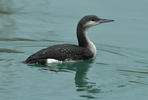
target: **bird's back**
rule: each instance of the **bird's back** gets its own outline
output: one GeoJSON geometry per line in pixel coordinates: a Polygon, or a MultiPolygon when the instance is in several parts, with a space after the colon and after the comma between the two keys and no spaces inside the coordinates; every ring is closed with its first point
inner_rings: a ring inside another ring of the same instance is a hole
{"type": "Polygon", "coordinates": [[[41,50],[32,55],[26,59],[25,63],[39,63],[44,62],[44,64],[47,60],[48,59],[53,59],[61,61],[70,60],[85,60],[93,57],[93,55],[90,51],[89,49],[75,45],[69,44],[63,44],[61,45],[57,45],[51,46],[47,48],[41,50]]]}

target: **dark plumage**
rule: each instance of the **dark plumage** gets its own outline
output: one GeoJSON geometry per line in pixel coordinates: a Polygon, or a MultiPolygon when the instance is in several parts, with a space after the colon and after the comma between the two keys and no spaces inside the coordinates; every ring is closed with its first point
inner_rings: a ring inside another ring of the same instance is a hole
{"type": "Polygon", "coordinates": [[[77,28],[77,31],[78,45],[68,44],[55,45],[41,50],[28,57],[25,61],[25,63],[29,63],[30,64],[34,63],[45,64],[47,63],[47,59],[55,59],[60,61],[77,60],[84,60],[89,59],[95,56],[96,54],[96,48],[94,44],[88,39],[86,32],[89,27],[92,26],[102,23],[114,21],[112,20],[103,19],[96,17],[98,16],[93,15],[89,15],[84,17],[79,21],[77,28]]]}
{"type": "Polygon", "coordinates": [[[37,52],[29,57],[28,58],[25,62],[28,63],[44,63],[44,60],[46,63],[46,59],[49,58],[55,59],[61,61],[73,60],[88,59],[93,57],[93,55],[90,51],[89,49],[82,47],[80,47],[76,45],[67,44],[63,44],[61,45],[56,45],[49,47],[45,49],[43,49],[37,52]]]}

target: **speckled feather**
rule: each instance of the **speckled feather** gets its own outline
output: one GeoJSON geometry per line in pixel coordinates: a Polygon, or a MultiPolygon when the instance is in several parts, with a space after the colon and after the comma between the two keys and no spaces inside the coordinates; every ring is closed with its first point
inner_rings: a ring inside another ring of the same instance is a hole
{"type": "Polygon", "coordinates": [[[75,45],[69,44],[63,44],[61,45],[55,45],[41,50],[32,55],[26,59],[25,63],[38,63],[45,64],[47,59],[51,59],[49,58],[55,59],[60,61],[75,60],[80,60],[84,59],[82,60],[88,59],[93,57],[93,55],[89,49],[75,45]]]}

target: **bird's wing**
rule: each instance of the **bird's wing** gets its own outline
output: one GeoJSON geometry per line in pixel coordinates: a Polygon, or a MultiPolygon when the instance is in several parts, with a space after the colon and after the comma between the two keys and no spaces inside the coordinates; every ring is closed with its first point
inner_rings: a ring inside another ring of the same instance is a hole
{"type": "Polygon", "coordinates": [[[56,45],[43,49],[39,51],[27,58],[25,62],[30,63],[28,62],[32,62],[33,63],[38,61],[39,60],[44,59],[48,59],[50,58],[62,61],[69,60],[74,60],[87,59],[92,56],[90,54],[89,52],[90,51],[85,48],[81,47],[80,47],[76,45],[67,44],[63,44],[61,45],[56,45]]]}

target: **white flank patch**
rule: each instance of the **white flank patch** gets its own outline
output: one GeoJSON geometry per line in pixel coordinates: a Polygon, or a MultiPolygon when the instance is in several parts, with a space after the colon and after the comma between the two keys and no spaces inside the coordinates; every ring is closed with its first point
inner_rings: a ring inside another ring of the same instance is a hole
{"type": "Polygon", "coordinates": [[[55,59],[47,59],[47,63],[60,63],[63,62],[55,59]]]}
{"type": "MultiPolygon", "coordinates": [[[[71,62],[78,62],[74,60],[69,60],[61,61],[54,59],[47,59],[47,62],[48,64],[53,63],[58,63],[71,62]]],[[[77,60],[80,61],[82,60],[77,60]]]]}

